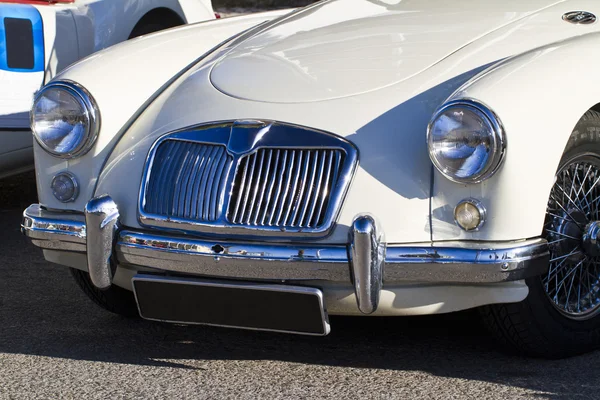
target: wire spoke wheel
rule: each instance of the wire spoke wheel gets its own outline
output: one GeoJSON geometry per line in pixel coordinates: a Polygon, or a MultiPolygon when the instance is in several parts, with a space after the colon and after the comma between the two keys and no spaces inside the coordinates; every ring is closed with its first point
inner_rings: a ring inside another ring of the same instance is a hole
{"type": "Polygon", "coordinates": [[[566,163],[556,174],[547,209],[543,235],[548,241],[550,249],[550,263],[548,273],[541,277],[543,287],[553,306],[561,313],[569,318],[579,320],[593,318],[600,310],[600,241],[596,240],[596,230],[600,224],[600,158],[589,153],[577,156],[566,163]]]}
{"type": "MultiPolygon", "coordinates": [[[[548,242],[550,256],[547,271],[540,275],[527,278],[525,282],[529,291],[527,297],[519,303],[493,304],[481,308],[483,320],[487,327],[499,340],[518,352],[534,356],[554,359],[573,356],[600,348],[600,110],[587,110],[574,127],[560,159],[546,205],[546,211],[542,235],[548,242]]],[[[548,169],[548,165],[541,162],[538,167],[540,178],[548,169]]],[[[534,197],[541,193],[529,193],[534,197]]]]}

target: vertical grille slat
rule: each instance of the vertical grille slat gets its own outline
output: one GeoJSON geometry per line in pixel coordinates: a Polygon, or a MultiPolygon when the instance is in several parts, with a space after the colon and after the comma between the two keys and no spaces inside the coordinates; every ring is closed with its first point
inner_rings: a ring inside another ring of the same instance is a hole
{"type": "Polygon", "coordinates": [[[204,164],[205,158],[206,153],[208,150],[207,146],[202,146],[197,149],[197,157],[196,159],[190,175],[190,186],[187,190],[188,195],[191,200],[186,203],[184,214],[184,218],[191,218],[195,213],[195,204],[197,204],[198,198],[199,192],[198,194],[199,180],[198,171],[200,171],[203,164],[204,164]]]}
{"type": "Polygon", "coordinates": [[[330,187],[332,180],[330,180],[332,173],[333,160],[335,156],[333,152],[330,152],[327,162],[326,172],[326,176],[320,194],[320,200],[317,196],[318,203],[318,207],[314,217],[316,220],[311,222],[311,225],[314,226],[318,223],[318,219],[321,214],[326,199],[329,197],[330,187]]]}
{"type": "MultiPolygon", "coordinates": [[[[239,187],[239,192],[240,194],[244,192],[246,182],[246,178],[248,170],[247,166],[248,162],[248,158],[245,158],[241,160],[240,164],[240,168],[244,171],[241,180],[239,187]]],[[[242,201],[242,196],[238,196],[237,199],[233,215],[233,220],[237,220],[238,218],[238,214],[240,210],[240,206],[242,201]]]]}
{"type": "Polygon", "coordinates": [[[183,207],[184,209],[185,199],[185,193],[187,186],[187,179],[192,166],[192,161],[194,158],[194,148],[190,144],[186,144],[185,153],[183,161],[181,166],[178,172],[175,185],[174,196],[172,208],[172,214],[176,216],[183,207]]]}
{"type": "Polygon", "coordinates": [[[215,172],[215,177],[216,181],[211,186],[210,200],[209,207],[209,220],[216,220],[220,211],[220,191],[216,189],[226,186],[226,177],[229,171],[230,163],[227,162],[228,157],[224,148],[220,148],[219,162],[215,172]],[[216,187],[213,185],[217,185],[216,187]]]}
{"type": "MultiPolygon", "coordinates": [[[[252,217],[253,212],[259,188],[261,185],[261,179],[265,155],[264,150],[260,155],[260,161],[258,164],[258,169],[256,173],[256,181],[254,185],[252,198],[246,213],[245,224],[249,224],[252,217]]],[[[256,158],[258,160],[258,154],[256,158]]]]}
{"type": "MultiPolygon", "coordinates": [[[[270,215],[268,224],[270,227],[273,223],[273,219],[275,216],[275,220],[278,220],[283,210],[282,207],[279,207],[280,201],[280,196],[282,192],[283,183],[283,179],[278,179],[278,187],[274,202],[273,201],[274,207],[274,212],[270,215]]],[[[286,175],[285,172],[288,168],[288,160],[287,162],[288,155],[288,151],[283,149],[284,156],[282,162],[281,175],[291,176],[291,168],[286,175]]]]}
{"type": "Polygon", "coordinates": [[[166,174],[166,170],[170,168],[171,163],[175,153],[171,149],[165,148],[159,148],[155,157],[155,159],[159,159],[163,160],[164,166],[159,172],[154,180],[150,182],[148,191],[151,195],[153,205],[152,209],[156,209],[158,213],[162,213],[164,202],[166,200],[163,196],[159,196],[158,191],[161,186],[161,184],[164,180],[164,175],[166,174]]]}
{"type": "Polygon", "coordinates": [[[255,226],[260,215],[262,204],[265,199],[266,195],[266,189],[268,181],[269,174],[271,167],[271,162],[273,154],[273,150],[267,150],[268,158],[266,164],[266,169],[264,174],[264,178],[262,180],[262,184],[259,189],[259,185],[257,185],[257,191],[260,190],[258,198],[258,203],[254,210],[254,218],[251,218],[253,226],[254,224],[255,226]]]}
{"type": "Polygon", "coordinates": [[[301,209],[302,199],[307,185],[306,184],[310,168],[311,158],[311,152],[307,152],[306,157],[304,161],[301,174],[301,178],[299,179],[298,194],[292,200],[294,201],[292,206],[293,212],[289,221],[286,220],[285,225],[297,226],[296,220],[299,215],[300,209],[301,209]]]}
{"type": "Polygon", "coordinates": [[[303,221],[309,207],[313,205],[310,201],[314,188],[313,186],[316,176],[318,159],[319,155],[319,151],[316,151],[314,154],[310,169],[310,184],[306,185],[305,196],[302,202],[302,209],[298,217],[296,224],[297,226],[304,227],[303,221]]]}
{"type": "Polygon", "coordinates": [[[282,220],[278,220],[277,225],[280,226],[286,226],[286,222],[289,218],[294,206],[294,200],[298,186],[298,183],[301,172],[303,161],[303,151],[299,151],[298,156],[292,170],[293,180],[293,185],[291,190],[286,192],[286,195],[289,195],[288,200],[284,198],[282,205],[284,208],[285,215],[282,220]]]}
{"type": "Polygon", "coordinates": [[[206,215],[203,214],[204,209],[204,205],[208,202],[207,195],[207,186],[210,176],[209,172],[212,165],[214,161],[215,157],[216,150],[218,150],[218,146],[213,146],[209,153],[208,153],[206,161],[203,166],[202,174],[200,178],[200,183],[199,196],[198,200],[196,204],[196,220],[202,221],[207,219],[206,215]]]}
{"type": "Polygon", "coordinates": [[[218,166],[220,158],[222,155],[221,153],[222,149],[217,147],[214,156],[214,160],[211,165],[208,175],[208,181],[206,186],[205,195],[204,207],[202,213],[203,219],[208,220],[212,219],[210,212],[212,193],[214,182],[216,177],[215,172],[218,166]]]}
{"type": "MultiPolygon", "coordinates": [[[[162,181],[159,182],[159,188],[166,188],[166,192],[162,192],[162,208],[160,209],[161,213],[169,215],[170,211],[170,205],[172,202],[171,198],[174,187],[169,181],[173,181],[175,179],[177,171],[179,167],[179,162],[183,155],[183,149],[186,143],[180,142],[178,146],[173,149],[171,153],[170,161],[163,177],[162,181]]],[[[156,195],[161,195],[157,193],[156,195]]]]}
{"type": "Polygon", "coordinates": [[[183,177],[184,178],[180,186],[179,191],[179,197],[177,202],[177,206],[180,211],[184,217],[187,213],[187,204],[186,199],[188,195],[188,189],[190,186],[191,179],[193,178],[193,172],[196,165],[197,165],[199,152],[200,149],[196,148],[192,148],[190,152],[190,159],[186,167],[183,177]]]}
{"type": "Polygon", "coordinates": [[[319,157],[318,153],[317,156],[318,170],[317,181],[314,187],[314,196],[312,199],[308,199],[306,206],[310,205],[310,210],[308,211],[308,215],[306,215],[306,219],[304,219],[305,215],[303,213],[301,224],[303,226],[309,227],[313,227],[312,220],[313,220],[314,212],[317,206],[321,190],[321,185],[323,181],[323,176],[325,165],[326,152],[322,151],[319,157]]]}
{"type": "Polygon", "coordinates": [[[251,190],[252,190],[252,183],[254,175],[254,172],[256,165],[257,154],[253,154],[249,159],[248,163],[249,165],[249,169],[248,178],[246,186],[244,193],[244,197],[241,205],[242,209],[240,216],[240,220],[243,221],[245,214],[247,210],[247,205],[251,190]]]}
{"type": "Polygon", "coordinates": [[[202,146],[199,150],[198,154],[198,158],[196,163],[193,168],[192,173],[192,178],[190,182],[190,188],[187,189],[190,194],[191,199],[186,205],[186,210],[184,214],[184,218],[193,218],[196,214],[196,206],[200,195],[199,190],[200,186],[201,172],[206,161],[206,156],[210,148],[207,146],[202,146]]]}
{"type": "Polygon", "coordinates": [[[228,155],[223,145],[204,144],[190,141],[172,140],[166,140],[158,146],[151,164],[145,193],[144,212],[161,215],[169,218],[190,219],[202,222],[216,221],[220,217],[222,200],[224,195],[227,180],[225,176],[229,171],[233,161],[232,157],[228,155]]]}
{"type": "Polygon", "coordinates": [[[239,163],[231,195],[227,217],[232,224],[237,225],[261,227],[300,228],[317,228],[324,224],[329,200],[339,178],[344,157],[343,151],[336,149],[305,149],[265,148],[243,157],[239,163]]]}
{"type": "MultiPolygon", "coordinates": [[[[276,178],[276,174],[278,173],[280,154],[281,150],[277,149],[276,152],[275,161],[272,170],[271,175],[268,177],[269,187],[268,191],[265,192],[265,196],[266,200],[264,211],[260,217],[260,225],[264,225],[266,220],[272,216],[272,212],[269,208],[271,201],[274,187],[275,187],[276,178]]],[[[259,224],[258,220],[255,219],[254,224],[259,224]]],[[[257,219],[258,219],[259,215],[257,215],[257,219]]]]}

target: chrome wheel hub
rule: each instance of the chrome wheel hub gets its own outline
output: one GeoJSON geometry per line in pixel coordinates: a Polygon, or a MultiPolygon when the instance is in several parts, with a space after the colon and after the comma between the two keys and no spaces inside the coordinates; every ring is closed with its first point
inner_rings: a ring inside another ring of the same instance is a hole
{"type": "Polygon", "coordinates": [[[593,257],[596,257],[600,256],[600,221],[595,221],[588,223],[584,231],[582,239],[582,245],[585,253],[593,257]]]}
{"type": "Polygon", "coordinates": [[[542,284],[553,306],[566,317],[574,319],[586,319],[595,316],[600,310],[600,158],[594,155],[588,154],[573,159],[558,171],[549,199],[544,230],[544,236],[549,242],[551,257],[548,273],[542,277],[542,284]]]}

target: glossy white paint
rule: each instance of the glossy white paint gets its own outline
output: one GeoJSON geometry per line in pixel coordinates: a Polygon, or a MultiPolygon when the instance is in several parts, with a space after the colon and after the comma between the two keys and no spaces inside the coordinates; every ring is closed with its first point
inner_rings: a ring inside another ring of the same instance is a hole
{"type": "MultiPolygon", "coordinates": [[[[12,128],[24,129],[29,127],[29,112],[34,94],[44,82],[49,82],[57,73],[78,60],[92,53],[128,39],[135,25],[148,13],[159,8],[165,9],[177,15],[183,23],[214,19],[214,13],[210,0],[77,0],[72,3],[62,3],[47,5],[28,5],[22,7],[35,7],[42,17],[44,33],[45,72],[16,72],[0,70],[0,149],[0,176],[16,173],[28,168],[32,169],[32,138],[30,132],[23,131],[16,134],[3,131],[12,128]]],[[[15,7],[12,3],[5,5],[15,7]]],[[[0,0],[0,7],[4,6],[0,0]]]]}
{"type": "Polygon", "coordinates": [[[244,42],[214,66],[211,77],[214,86],[228,95],[242,99],[278,103],[312,102],[358,95],[399,83],[423,71],[469,43],[500,27],[524,17],[556,1],[540,0],[522,2],[512,1],[504,2],[503,7],[491,6],[489,2],[476,1],[448,2],[434,2],[408,1],[388,2],[357,0],[347,0],[323,3],[244,42]]]}
{"type": "MultiPolygon", "coordinates": [[[[371,315],[375,316],[413,316],[448,313],[477,307],[490,304],[509,303],[519,302],[525,299],[529,292],[527,285],[522,281],[499,284],[450,286],[446,285],[409,284],[405,285],[386,285],[381,292],[378,309],[371,315]]],[[[322,287],[328,313],[332,315],[363,315],[356,306],[356,298],[353,287],[347,286],[338,286],[330,285],[322,287]]]]}
{"type": "MultiPolygon", "coordinates": [[[[600,15],[600,3],[590,0],[550,1],[459,1],[446,8],[436,1],[400,2],[336,0],[325,2],[273,23],[272,27],[235,47],[207,58],[166,87],[160,87],[210,47],[243,28],[244,22],[226,20],[175,30],[121,45],[72,67],[59,77],[82,83],[97,98],[104,124],[97,144],[87,156],[66,163],[36,150],[41,202],[53,208],[79,210],[95,194],[109,193],[119,206],[123,224],[137,228],[137,204],[140,180],[148,149],[158,137],[173,130],[207,122],[232,119],[269,119],[298,124],[336,133],[354,142],[360,150],[360,165],[333,235],[324,241],[346,243],[348,227],[356,214],[368,212],[379,218],[388,243],[468,239],[505,241],[539,236],[548,194],[556,166],[573,126],[584,112],[599,101],[600,79],[593,75],[600,42],[600,23],[577,26],[560,19],[566,11],[585,10],[600,15]],[[425,130],[433,111],[461,87],[455,96],[473,97],[489,105],[502,118],[508,138],[507,161],[493,178],[479,185],[455,185],[433,170],[426,151],[425,130]],[[464,233],[452,222],[452,210],[459,200],[475,196],[488,208],[488,222],[479,232],[464,233]],[[79,200],[67,205],[57,202],[45,187],[55,173],[65,168],[76,174],[83,184],[79,200]],[[442,24],[438,15],[454,18],[467,22],[442,24]],[[473,80],[478,73],[505,60],[506,62],[473,80]],[[360,39],[362,51],[352,51],[355,41],[360,39]],[[149,105],[143,103],[159,94],[149,105]],[[136,113],[144,105],[144,111],[138,117],[136,113]],[[145,79],[130,79],[134,74],[145,79]]],[[[447,310],[467,307],[460,287],[449,287],[444,294],[447,310]]],[[[480,304],[515,300],[483,294],[480,304]]],[[[423,287],[423,298],[435,295],[435,289],[423,287]]],[[[404,300],[390,303],[397,309],[407,309],[404,300]]],[[[342,308],[342,298],[335,301],[342,308]]]]}

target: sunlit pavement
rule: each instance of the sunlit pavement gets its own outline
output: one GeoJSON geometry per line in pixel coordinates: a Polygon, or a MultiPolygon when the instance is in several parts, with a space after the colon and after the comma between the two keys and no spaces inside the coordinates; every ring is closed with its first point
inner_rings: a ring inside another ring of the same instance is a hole
{"type": "Polygon", "coordinates": [[[22,210],[36,199],[34,177],[31,173],[0,182],[0,398],[212,398],[254,399],[259,398],[404,398],[442,399],[455,398],[500,399],[526,397],[561,399],[600,397],[600,383],[596,366],[600,361],[600,352],[559,362],[520,358],[502,353],[479,324],[476,313],[417,318],[332,318],[332,334],[325,339],[214,328],[179,326],[124,319],[99,309],[79,291],[66,268],[45,262],[39,250],[28,243],[19,231],[22,210]]]}

